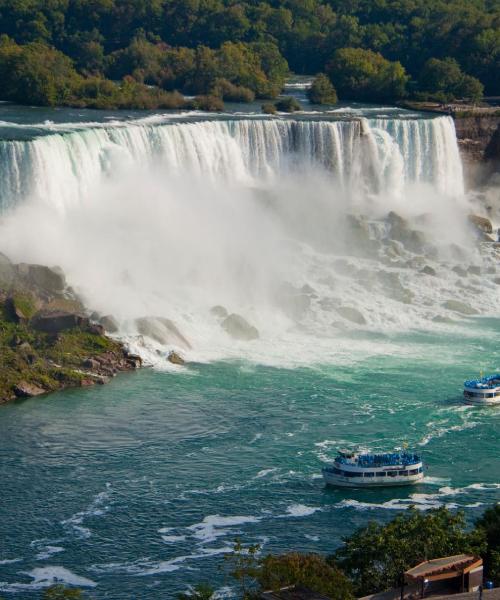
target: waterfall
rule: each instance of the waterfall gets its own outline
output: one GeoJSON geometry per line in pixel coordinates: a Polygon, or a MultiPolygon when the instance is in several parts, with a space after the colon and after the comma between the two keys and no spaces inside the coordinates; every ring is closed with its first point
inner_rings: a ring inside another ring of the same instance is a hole
{"type": "Polygon", "coordinates": [[[0,207],[4,210],[32,197],[60,208],[82,202],[104,181],[131,167],[157,167],[168,174],[183,171],[216,181],[221,180],[249,183],[285,174],[292,169],[322,168],[347,189],[362,187],[367,190],[400,195],[408,183],[429,183],[444,195],[455,196],[463,194],[463,180],[453,121],[448,116],[429,119],[356,119],[343,121],[274,119],[224,119],[193,122],[157,122],[143,121],[105,125],[52,133],[27,141],[0,141],[0,207]]]}

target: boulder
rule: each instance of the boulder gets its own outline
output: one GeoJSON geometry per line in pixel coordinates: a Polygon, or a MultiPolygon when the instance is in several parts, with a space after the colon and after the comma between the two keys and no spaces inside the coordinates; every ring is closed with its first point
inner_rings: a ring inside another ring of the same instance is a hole
{"type": "Polygon", "coordinates": [[[493,233],[493,227],[491,221],[487,218],[479,216],[480,215],[470,214],[468,217],[469,222],[478,230],[484,233],[489,234],[493,233]]]}
{"type": "Polygon", "coordinates": [[[88,329],[90,324],[88,318],[78,313],[73,313],[62,311],[42,310],[35,314],[31,321],[33,328],[46,333],[50,333],[54,334],[59,332],[76,328],[81,328],[88,329]]]}
{"type": "Polygon", "coordinates": [[[251,325],[241,316],[235,313],[231,313],[221,324],[222,328],[232,337],[237,340],[248,341],[260,338],[259,337],[259,332],[255,327],[251,325]]]}
{"type": "Polygon", "coordinates": [[[192,348],[189,342],[181,333],[176,326],[171,320],[161,317],[143,317],[135,320],[136,327],[139,334],[149,337],[154,340],[163,345],[177,345],[188,349],[192,348]]]}
{"type": "Polygon", "coordinates": [[[106,315],[99,318],[100,325],[104,327],[105,331],[109,333],[116,333],[119,329],[119,325],[117,320],[111,315],[106,315]]]}
{"type": "Polygon", "coordinates": [[[126,362],[130,367],[130,368],[135,369],[141,368],[143,363],[142,358],[138,355],[126,352],[125,354],[125,358],[126,362]]]}
{"type": "Polygon", "coordinates": [[[287,281],[278,288],[276,295],[276,299],[278,304],[288,316],[294,319],[302,319],[310,308],[312,299],[315,295],[314,290],[306,284],[301,288],[297,288],[287,281]]]}
{"type": "Polygon", "coordinates": [[[216,305],[211,308],[210,311],[211,314],[218,318],[224,319],[228,316],[228,312],[226,308],[220,305],[216,305]]]}
{"type": "Polygon", "coordinates": [[[453,273],[454,272],[461,277],[466,277],[467,275],[467,271],[462,267],[457,265],[452,268],[453,273]]]}
{"type": "Polygon", "coordinates": [[[0,253],[0,287],[5,288],[10,287],[14,279],[15,275],[15,269],[13,265],[9,259],[4,254],[0,253]]]}
{"type": "Polygon", "coordinates": [[[436,270],[431,267],[427,265],[421,269],[420,273],[432,276],[436,276],[436,270]]]}
{"type": "Polygon", "coordinates": [[[27,278],[29,282],[50,293],[59,294],[65,289],[66,283],[64,273],[57,267],[52,268],[41,265],[20,263],[18,266],[18,270],[20,274],[27,278]]]}
{"type": "Polygon", "coordinates": [[[422,253],[425,245],[425,237],[423,233],[412,229],[406,220],[392,210],[387,217],[387,222],[389,230],[388,237],[393,240],[400,241],[408,249],[416,253],[422,253]]]}
{"type": "Polygon", "coordinates": [[[463,315],[475,315],[480,313],[476,310],[467,304],[460,301],[454,300],[448,300],[442,304],[443,307],[451,311],[459,313],[463,315]]]}
{"type": "Polygon", "coordinates": [[[17,301],[18,300],[14,297],[11,296],[6,299],[5,303],[5,307],[6,315],[10,320],[16,323],[20,323],[25,322],[29,319],[29,315],[24,307],[21,302],[17,301]]]}
{"type": "Polygon", "coordinates": [[[352,307],[346,306],[341,306],[336,308],[336,310],[340,316],[347,320],[348,320],[359,325],[365,325],[366,321],[363,315],[359,310],[352,307]]]}
{"type": "Polygon", "coordinates": [[[24,381],[20,381],[14,388],[14,392],[17,397],[32,397],[40,395],[46,393],[46,390],[34,384],[24,381]]]}
{"type": "Polygon", "coordinates": [[[171,363],[177,365],[185,365],[185,361],[179,354],[174,351],[172,351],[167,355],[167,360],[171,363]]]}

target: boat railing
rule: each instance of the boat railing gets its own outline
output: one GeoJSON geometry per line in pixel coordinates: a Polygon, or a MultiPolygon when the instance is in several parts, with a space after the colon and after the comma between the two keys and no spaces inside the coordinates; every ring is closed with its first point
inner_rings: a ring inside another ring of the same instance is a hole
{"type": "Polygon", "coordinates": [[[347,459],[341,455],[336,458],[337,463],[368,468],[388,466],[411,465],[421,462],[420,458],[417,454],[409,453],[389,453],[391,454],[371,455],[360,455],[352,459],[347,459]]]}

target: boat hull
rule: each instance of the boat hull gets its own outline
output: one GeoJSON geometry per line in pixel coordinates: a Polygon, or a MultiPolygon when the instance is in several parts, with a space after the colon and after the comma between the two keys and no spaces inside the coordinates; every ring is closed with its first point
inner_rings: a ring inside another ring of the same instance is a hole
{"type": "Polygon", "coordinates": [[[425,474],[421,473],[412,476],[390,477],[378,478],[374,477],[369,479],[362,477],[344,477],[323,471],[323,477],[326,485],[337,487],[362,488],[381,487],[397,487],[417,484],[423,480],[425,474]]]}
{"type": "Polygon", "coordinates": [[[500,395],[492,398],[479,398],[465,397],[465,402],[470,405],[489,406],[500,405],[500,395]]]}

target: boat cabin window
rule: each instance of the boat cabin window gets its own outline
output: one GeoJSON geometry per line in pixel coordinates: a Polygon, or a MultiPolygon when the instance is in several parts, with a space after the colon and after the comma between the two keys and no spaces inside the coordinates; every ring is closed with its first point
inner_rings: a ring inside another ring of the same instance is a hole
{"type": "Polygon", "coordinates": [[[398,476],[398,472],[396,471],[389,471],[388,473],[387,471],[387,476],[391,477],[395,477],[398,476]]]}
{"type": "Polygon", "coordinates": [[[408,471],[406,470],[400,470],[399,473],[400,476],[406,476],[408,475],[408,471]]]}
{"type": "Polygon", "coordinates": [[[409,475],[415,475],[419,473],[421,471],[418,469],[413,469],[409,471],[409,475]]]}
{"type": "Polygon", "coordinates": [[[365,472],[364,475],[364,477],[374,477],[375,475],[375,473],[373,472],[365,472]]]}
{"type": "Polygon", "coordinates": [[[343,471],[342,474],[345,477],[354,477],[361,476],[361,474],[359,473],[348,471],[343,471]]]}
{"type": "Polygon", "coordinates": [[[377,477],[384,477],[386,476],[386,472],[377,472],[377,477]]]}

